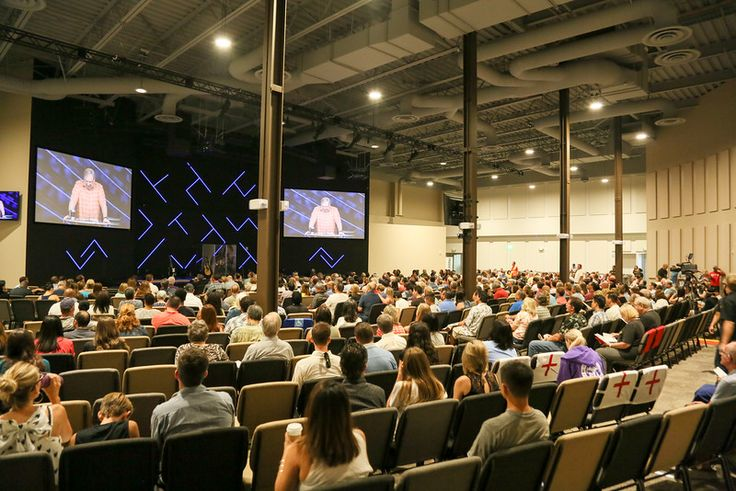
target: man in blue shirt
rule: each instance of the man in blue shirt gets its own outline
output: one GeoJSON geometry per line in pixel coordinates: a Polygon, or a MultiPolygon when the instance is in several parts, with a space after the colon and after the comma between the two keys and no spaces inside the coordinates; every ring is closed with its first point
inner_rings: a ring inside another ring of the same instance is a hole
{"type": "Polygon", "coordinates": [[[456,310],[456,305],[454,301],[454,293],[448,289],[446,287],[440,291],[440,301],[438,305],[440,312],[450,312],[456,310]]]}
{"type": "Polygon", "coordinates": [[[374,304],[378,304],[382,303],[380,296],[376,292],[376,283],[372,281],[368,285],[368,290],[360,298],[358,305],[358,310],[360,318],[364,321],[368,321],[371,308],[374,304]]]}
{"type": "Polygon", "coordinates": [[[390,370],[397,370],[397,364],[393,354],[386,350],[379,347],[373,343],[374,335],[373,329],[368,323],[362,322],[355,327],[354,334],[357,342],[365,347],[367,351],[367,359],[366,372],[372,372],[390,370]]]}

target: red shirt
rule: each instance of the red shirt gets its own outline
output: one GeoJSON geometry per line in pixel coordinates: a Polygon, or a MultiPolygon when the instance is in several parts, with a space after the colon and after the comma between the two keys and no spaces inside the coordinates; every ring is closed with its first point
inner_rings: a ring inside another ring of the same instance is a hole
{"type": "Polygon", "coordinates": [[[166,325],[183,325],[188,326],[190,323],[189,319],[185,316],[176,311],[169,311],[168,309],[165,311],[154,315],[151,321],[152,326],[157,330],[159,326],[166,325]]]}
{"type": "Polygon", "coordinates": [[[35,341],[36,349],[37,353],[42,354],[75,354],[74,350],[74,346],[72,340],[62,337],[57,337],[57,348],[55,351],[45,352],[38,351],[38,347],[39,341],[37,338],[35,341]]]}
{"type": "Polygon", "coordinates": [[[710,278],[710,286],[713,287],[720,287],[720,281],[722,275],[724,275],[720,272],[714,271],[710,271],[712,272],[708,273],[710,278]]]}
{"type": "Polygon", "coordinates": [[[502,288],[498,288],[494,293],[494,299],[498,299],[507,298],[509,297],[509,292],[506,290],[502,288]]]}

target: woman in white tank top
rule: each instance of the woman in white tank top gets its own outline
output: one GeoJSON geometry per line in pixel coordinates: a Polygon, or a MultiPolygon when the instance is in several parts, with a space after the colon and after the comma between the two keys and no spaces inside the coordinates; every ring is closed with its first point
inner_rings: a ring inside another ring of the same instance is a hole
{"type": "Polygon", "coordinates": [[[367,476],[373,471],[368,459],[365,435],[361,430],[352,428],[349,398],[342,384],[332,380],[326,380],[317,385],[313,391],[306,411],[307,421],[302,436],[295,439],[286,434],[283,454],[275,485],[275,491],[309,490],[344,481],[367,476]]]}

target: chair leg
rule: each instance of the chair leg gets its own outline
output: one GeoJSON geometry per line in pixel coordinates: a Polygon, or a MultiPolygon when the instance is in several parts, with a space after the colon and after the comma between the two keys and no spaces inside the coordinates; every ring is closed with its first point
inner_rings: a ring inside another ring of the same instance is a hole
{"type": "Polygon", "coordinates": [[[725,455],[721,455],[719,460],[723,471],[727,491],[734,491],[735,487],[734,488],[734,483],[730,473],[730,463],[725,455]]]}
{"type": "Polygon", "coordinates": [[[645,487],[644,480],[642,479],[637,479],[635,480],[636,490],[639,491],[645,491],[645,487]]]}
{"type": "Polygon", "coordinates": [[[687,467],[683,465],[678,468],[676,474],[679,473],[682,479],[683,487],[684,491],[690,491],[692,490],[689,473],[687,467]]]}

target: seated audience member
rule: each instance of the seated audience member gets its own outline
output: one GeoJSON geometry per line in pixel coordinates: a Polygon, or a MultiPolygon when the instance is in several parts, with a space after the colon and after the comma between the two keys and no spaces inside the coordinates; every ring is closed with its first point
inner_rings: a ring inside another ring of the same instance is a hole
{"type": "MultiPolygon", "coordinates": [[[[0,456],[31,452],[41,452],[48,453],[52,459],[54,471],[58,475],[59,458],[63,448],[72,436],[73,432],[65,409],[61,404],[59,394],[61,379],[58,375],[50,374],[42,375],[36,366],[23,362],[13,364],[0,378],[0,402],[10,407],[9,411],[0,416],[0,456]],[[47,395],[51,405],[33,405],[42,391],[47,395]]],[[[6,475],[3,479],[11,478],[6,475]]]]}
{"type": "Polygon", "coordinates": [[[334,315],[336,306],[341,303],[349,301],[349,297],[343,290],[343,285],[341,281],[335,281],[332,286],[332,294],[328,296],[324,303],[330,310],[333,317],[334,315]]]}
{"type": "MultiPolygon", "coordinates": [[[[223,310],[228,311],[232,308],[238,306],[238,301],[240,293],[240,287],[236,282],[230,289],[230,295],[223,299],[223,310]]],[[[194,287],[192,290],[194,294],[194,287]]]]}
{"type": "Polygon", "coordinates": [[[289,343],[278,338],[278,333],[281,327],[282,323],[280,316],[274,312],[270,312],[262,319],[263,338],[259,341],[251,345],[247,350],[242,361],[248,361],[264,359],[279,359],[290,360],[294,357],[293,348],[289,343]]]}
{"type": "Polygon", "coordinates": [[[719,352],[720,356],[720,364],[725,370],[728,375],[717,382],[717,384],[705,384],[696,391],[694,399],[695,402],[709,403],[711,401],[736,396],[736,342],[731,342],[720,348],[719,352]]]}
{"type": "Polygon", "coordinates": [[[91,309],[91,315],[114,315],[114,307],[112,306],[110,297],[107,291],[101,290],[95,297],[95,301],[94,305],[91,309]]]}
{"type": "Polygon", "coordinates": [[[16,363],[23,362],[32,364],[37,367],[40,371],[46,373],[50,372],[50,363],[36,353],[34,338],[31,332],[26,330],[15,330],[8,333],[5,347],[4,356],[0,357],[0,374],[2,374],[16,363]]]}
{"type": "Polygon", "coordinates": [[[487,295],[483,289],[478,287],[473,294],[472,298],[474,303],[465,319],[451,326],[451,339],[456,340],[461,337],[470,338],[475,338],[483,319],[487,316],[493,313],[491,307],[487,305],[487,295]]]}
{"type": "Polygon", "coordinates": [[[61,308],[61,302],[70,300],[74,303],[73,312],[72,316],[78,312],[77,298],[77,294],[75,290],[71,288],[64,289],[63,297],[57,302],[52,305],[49,309],[47,315],[50,315],[59,317],[62,315],[61,308]]]}
{"type": "Polygon", "coordinates": [[[125,291],[128,287],[128,283],[120,283],[117,291],[113,297],[114,298],[125,298],[125,291]]]}
{"type": "Polygon", "coordinates": [[[348,343],[340,354],[340,360],[342,373],[345,377],[344,386],[349,398],[351,407],[351,411],[356,411],[386,407],[386,399],[385,392],[379,387],[373,384],[367,383],[364,375],[367,370],[368,356],[368,351],[365,346],[359,343],[348,343]]]}
{"type": "Polygon", "coordinates": [[[626,323],[620,332],[611,334],[619,340],[615,343],[607,344],[601,343],[603,347],[596,349],[597,353],[603,358],[609,371],[613,369],[613,363],[634,360],[638,353],[640,343],[645,331],[643,324],[639,319],[637,310],[629,304],[625,304],[620,310],[623,321],[626,323]]]}
{"type": "Polygon", "coordinates": [[[237,328],[242,327],[246,324],[247,318],[247,311],[250,306],[256,303],[247,295],[240,299],[239,304],[240,309],[231,309],[226,318],[225,327],[225,332],[230,333],[237,328]]]}
{"type": "Polygon", "coordinates": [[[431,314],[431,310],[430,306],[426,303],[422,303],[417,306],[414,318],[412,322],[421,322],[425,316],[431,314]]]}
{"type": "Polygon", "coordinates": [[[3,322],[0,322],[0,354],[5,353],[5,349],[7,344],[7,334],[5,330],[5,326],[3,322]]]}
{"type": "Polygon", "coordinates": [[[199,297],[194,294],[194,287],[191,283],[187,283],[184,288],[185,292],[185,298],[183,302],[183,305],[191,309],[196,308],[201,309],[203,305],[202,301],[199,297]]]}
{"type": "Polygon", "coordinates": [[[135,315],[139,320],[146,319],[151,319],[159,310],[154,309],[155,299],[152,293],[147,293],[143,298],[143,307],[135,310],[135,315]]]}
{"type": "Polygon", "coordinates": [[[545,292],[541,291],[536,297],[536,301],[537,305],[536,307],[537,319],[546,319],[552,317],[548,307],[550,299],[549,295],[545,292]]]}
{"type": "Polygon", "coordinates": [[[215,332],[222,332],[224,328],[223,324],[218,321],[217,316],[215,309],[212,305],[208,304],[204,304],[202,308],[197,312],[197,318],[205,322],[208,327],[210,333],[215,332]]]}
{"type": "Polygon", "coordinates": [[[526,331],[530,322],[538,319],[536,311],[537,309],[536,301],[531,298],[524,298],[521,309],[518,314],[515,315],[510,325],[515,343],[518,345],[522,345],[526,331]]]}
{"type": "Polygon", "coordinates": [[[195,320],[189,325],[187,334],[189,342],[178,347],[175,356],[175,364],[181,354],[191,348],[202,350],[207,356],[209,363],[217,361],[228,361],[229,358],[221,345],[214,343],[207,343],[207,338],[209,334],[209,330],[206,324],[201,320],[195,320]]]}
{"type": "Polygon", "coordinates": [[[133,305],[134,309],[143,308],[143,303],[139,300],[135,299],[135,289],[129,287],[124,290],[125,299],[121,301],[118,307],[119,309],[124,305],[129,305],[127,304],[133,305]]]}
{"type": "Polygon", "coordinates": [[[521,362],[514,361],[503,365],[500,372],[502,382],[500,389],[503,396],[507,403],[507,409],[503,414],[485,421],[468,454],[470,456],[479,456],[484,463],[494,452],[549,438],[549,428],[546,416],[540,411],[531,407],[528,400],[533,380],[533,371],[529,366],[521,362]]]}
{"type": "Polygon", "coordinates": [[[393,332],[394,327],[393,320],[388,314],[380,314],[377,319],[378,332],[381,332],[381,339],[376,344],[377,347],[390,351],[393,350],[402,350],[406,348],[407,340],[393,332]]]}
{"type": "Polygon", "coordinates": [[[93,338],[95,333],[90,327],[90,314],[86,311],[81,311],[74,316],[74,329],[64,333],[64,337],[68,339],[78,339],[93,338]]]}
{"type": "Polygon", "coordinates": [[[263,316],[263,311],[260,306],[253,304],[248,307],[246,314],[245,323],[240,327],[238,327],[231,332],[230,343],[246,342],[251,342],[260,341],[263,336],[263,331],[261,325],[261,320],[263,316]]]}
{"type": "Polygon", "coordinates": [[[309,307],[310,309],[315,310],[325,303],[328,297],[326,290],[326,286],[321,282],[315,285],[315,290],[314,294],[313,299],[309,307]]]}
{"type": "Polygon", "coordinates": [[[524,301],[526,297],[525,293],[521,290],[517,290],[514,296],[515,300],[509,308],[508,312],[511,315],[515,314],[521,311],[522,306],[524,301]]]}
{"type": "Polygon", "coordinates": [[[53,316],[48,316],[43,319],[35,344],[36,346],[36,352],[40,354],[66,353],[74,355],[74,349],[73,342],[69,339],[65,339],[60,318],[53,316]]]}
{"type": "MultiPolygon", "coordinates": [[[[195,313],[193,309],[183,304],[187,297],[187,291],[183,288],[177,288],[173,295],[179,298],[180,304],[178,310],[179,313],[186,317],[194,317],[195,313]]],[[[219,310],[217,315],[223,315],[219,310]]]]}
{"type": "MultiPolygon", "coordinates": [[[[408,333],[404,326],[400,322],[400,309],[392,305],[387,305],[384,309],[382,313],[391,317],[393,324],[393,334],[406,334],[408,333]]],[[[379,328],[376,334],[379,336],[382,336],[382,332],[379,328]]]]}
{"type": "Polygon", "coordinates": [[[371,372],[391,370],[397,369],[397,365],[396,360],[390,352],[378,346],[374,342],[374,335],[373,330],[368,323],[362,322],[355,327],[354,335],[357,343],[365,347],[367,355],[367,361],[366,372],[371,372]]]}
{"type": "Polygon", "coordinates": [[[369,282],[367,286],[367,290],[360,298],[358,305],[358,309],[359,315],[363,321],[368,322],[370,311],[373,305],[382,303],[381,297],[376,292],[376,282],[369,282]]]}
{"type": "Polygon", "coordinates": [[[172,435],[201,429],[221,427],[231,427],[234,422],[234,407],[231,397],[225,393],[207,390],[202,384],[208,373],[208,359],[206,353],[199,349],[190,349],[181,354],[178,359],[176,365],[175,377],[178,383],[179,389],[169,400],[157,406],[152,413],[151,422],[151,436],[156,439],[161,448],[166,438],[172,435]]]}
{"type": "Polygon", "coordinates": [[[161,325],[179,325],[188,326],[190,323],[188,318],[179,312],[179,308],[181,304],[181,300],[176,296],[171,296],[167,302],[165,310],[154,315],[151,322],[152,326],[157,330],[161,325]]]}
{"type": "Polygon", "coordinates": [[[94,339],[83,346],[83,351],[92,351],[115,350],[124,349],[130,352],[130,348],[120,334],[113,319],[108,318],[104,318],[98,321],[95,333],[94,339]]]}
{"type": "Polygon", "coordinates": [[[432,344],[434,347],[446,345],[445,339],[440,328],[440,323],[439,319],[436,314],[431,314],[423,317],[423,322],[429,327],[430,333],[430,337],[432,344]]]}
{"type": "Polygon", "coordinates": [[[497,300],[501,300],[505,299],[509,297],[509,292],[501,286],[500,282],[494,282],[492,288],[494,293],[493,294],[493,298],[497,300]]]}
{"type": "Polygon", "coordinates": [[[120,307],[118,316],[115,321],[120,336],[147,336],[147,331],[141,324],[139,319],[135,315],[136,310],[132,304],[125,304],[120,307]]]}
{"type": "MultiPolygon", "coordinates": [[[[64,298],[60,303],[61,314],[59,317],[61,321],[62,325],[63,331],[70,331],[74,329],[74,323],[75,307],[77,304],[74,299],[68,298],[64,298]]],[[[78,307],[76,311],[79,311],[78,307]]]]}
{"type": "Polygon", "coordinates": [[[129,419],[134,407],[131,402],[123,393],[117,392],[110,392],[102,398],[100,408],[97,415],[100,423],[90,428],[86,428],[73,435],[69,443],[72,446],[79,444],[140,437],[139,429],[136,422],[129,419]]]}
{"type": "Polygon", "coordinates": [[[508,323],[504,321],[495,321],[491,331],[491,339],[483,342],[487,351],[489,365],[492,367],[495,362],[502,359],[513,358],[519,356],[513,346],[513,337],[511,329],[508,323]]]}
{"type": "Polygon", "coordinates": [[[457,309],[454,300],[455,296],[453,292],[446,288],[440,289],[440,301],[438,307],[440,312],[451,312],[457,309]]]}
{"type": "MultiPolygon", "coordinates": [[[[424,297],[425,303],[430,309],[430,313],[435,313],[440,312],[439,306],[435,303],[435,297],[433,292],[429,293],[427,293],[424,297]]],[[[417,319],[420,320],[422,319],[417,319]]]]}
{"type": "Polygon", "coordinates": [[[545,334],[543,340],[535,340],[531,341],[528,347],[528,355],[532,356],[539,353],[546,352],[565,351],[566,349],[564,338],[565,333],[571,329],[581,329],[587,325],[587,320],[582,312],[585,307],[584,303],[577,298],[571,298],[566,304],[566,309],[569,314],[563,321],[558,332],[554,334],[545,334]]]}
{"type": "Polygon", "coordinates": [[[312,328],[312,337],[311,341],[314,346],[314,352],[308,357],[297,362],[295,366],[292,381],[296,382],[301,386],[307,380],[329,377],[341,376],[340,361],[340,357],[333,354],[329,351],[328,347],[331,340],[330,333],[330,325],[320,322],[312,328]]]}
{"type": "Polygon", "coordinates": [[[301,313],[305,313],[309,311],[307,306],[302,305],[302,294],[298,291],[294,291],[291,297],[292,303],[284,308],[287,314],[301,313]]]}
{"type": "Polygon", "coordinates": [[[22,298],[33,293],[28,287],[29,285],[29,281],[27,277],[23,276],[19,280],[19,284],[14,288],[10,289],[8,293],[9,297],[14,298],[22,298]]]}
{"type": "Polygon", "coordinates": [[[454,385],[453,394],[454,399],[460,401],[467,396],[488,393],[492,390],[492,385],[489,372],[488,359],[488,354],[484,344],[479,340],[473,340],[466,345],[462,355],[463,375],[456,380],[454,385]]]}
{"type": "Polygon", "coordinates": [[[430,368],[429,361],[425,353],[420,348],[414,347],[405,350],[399,367],[397,380],[387,402],[388,407],[396,407],[401,413],[410,405],[418,403],[446,399],[447,395],[441,383],[435,376],[430,368]]]}
{"type": "Polygon", "coordinates": [[[638,313],[639,320],[643,326],[644,331],[658,327],[663,324],[658,313],[652,309],[652,302],[647,298],[640,295],[634,301],[634,307],[638,313]]]}
{"type": "Polygon", "coordinates": [[[592,349],[586,346],[586,340],[578,329],[570,329],[565,333],[564,338],[566,346],[566,353],[561,357],[557,380],[558,384],[566,380],[577,378],[590,377],[601,377],[606,374],[606,368],[605,361],[592,349]]]}
{"type": "MultiPolygon", "coordinates": [[[[321,305],[314,311],[314,324],[321,322],[325,323],[329,325],[331,330],[331,337],[336,338],[341,337],[338,327],[332,325],[332,314],[329,309],[326,305],[321,305]]],[[[309,342],[310,340],[311,333],[307,331],[306,338],[309,342]]]]}
{"type": "Polygon", "coordinates": [[[620,311],[619,300],[618,296],[615,292],[611,292],[606,295],[606,315],[609,321],[617,320],[621,318],[620,311]]]}
{"type": "Polygon", "coordinates": [[[166,290],[162,289],[157,292],[156,297],[156,301],[153,306],[156,307],[164,307],[166,306],[167,298],[167,294],[166,290]]]}
{"type": "Polygon", "coordinates": [[[594,295],[592,298],[592,303],[591,303],[593,312],[592,316],[587,320],[587,325],[592,327],[607,322],[608,318],[605,311],[605,297],[601,295],[594,295]]]}
{"type": "Polygon", "coordinates": [[[343,315],[337,319],[336,326],[337,328],[344,327],[354,327],[361,321],[357,313],[357,306],[355,302],[351,300],[347,300],[343,308],[343,315]]]}
{"type": "Polygon", "coordinates": [[[317,385],[311,394],[306,413],[307,420],[301,437],[294,439],[286,434],[280,469],[276,477],[275,491],[283,491],[317,489],[344,481],[365,477],[373,471],[368,458],[365,435],[361,430],[353,428],[348,394],[340,382],[327,380],[317,385]]]}
{"type": "Polygon", "coordinates": [[[409,330],[409,334],[407,338],[407,348],[416,347],[420,348],[426,354],[431,365],[438,364],[439,360],[437,353],[432,342],[429,328],[425,322],[418,322],[411,325],[409,330]]]}

